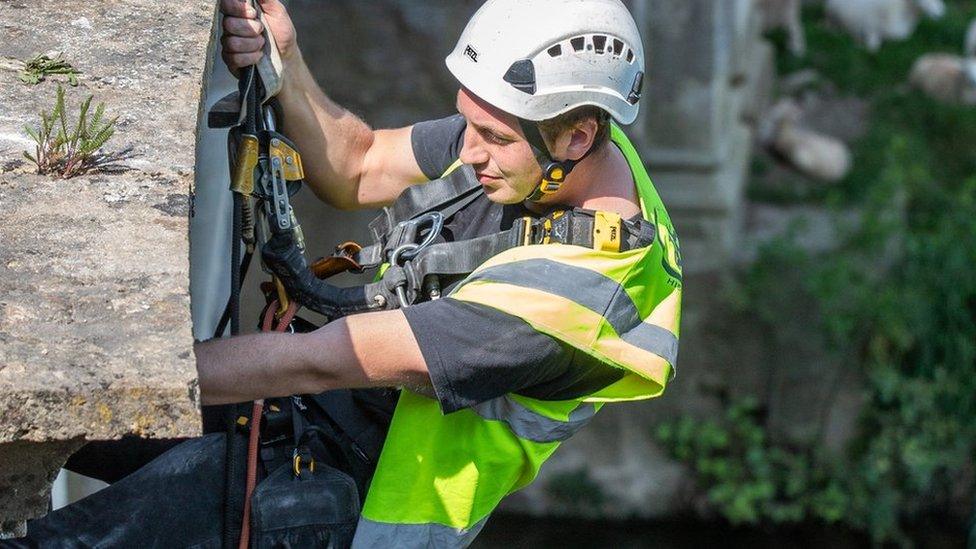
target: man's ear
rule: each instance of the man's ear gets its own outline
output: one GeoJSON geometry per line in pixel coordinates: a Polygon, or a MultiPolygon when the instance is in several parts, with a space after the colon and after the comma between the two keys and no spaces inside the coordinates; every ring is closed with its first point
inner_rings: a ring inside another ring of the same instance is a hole
{"type": "Polygon", "coordinates": [[[566,149],[564,158],[571,160],[579,160],[589,151],[592,146],[599,128],[597,121],[591,117],[578,121],[571,130],[567,130],[568,137],[564,137],[566,149]]]}

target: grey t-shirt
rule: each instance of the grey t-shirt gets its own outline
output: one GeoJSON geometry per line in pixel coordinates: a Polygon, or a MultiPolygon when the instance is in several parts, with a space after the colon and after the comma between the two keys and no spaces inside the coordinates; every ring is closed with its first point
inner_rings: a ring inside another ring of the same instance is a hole
{"type": "MultiPolygon", "coordinates": [[[[566,400],[594,392],[622,378],[623,372],[534,329],[522,319],[487,306],[445,298],[403,309],[426,361],[435,393],[444,412],[448,413],[511,393],[547,400],[566,400]]],[[[463,144],[464,120],[459,114],[445,118],[416,124],[412,131],[413,152],[424,174],[431,179],[439,178],[457,159],[463,144]]],[[[446,221],[441,240],[452,241],[465,240],[509,229],[515,219],[533,214],[520,205],[503,205],[492,202],[482,193],[478,198],[446,221]]],[[[447,281],[445,294],[449,290],[455,281],[447,281]]]]}

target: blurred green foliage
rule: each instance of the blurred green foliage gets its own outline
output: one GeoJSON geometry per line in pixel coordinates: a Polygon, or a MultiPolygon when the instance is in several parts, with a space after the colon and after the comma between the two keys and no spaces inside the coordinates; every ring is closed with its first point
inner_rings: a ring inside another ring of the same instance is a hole
{"type": "Polygon", "coordinates": [[[962,53],[964,38],[969,22],[976,12],[976,0],[946,0],[947,14],[939,20],[923,18],[910,40],[885,42],[880,51],[873,53],[859,46],[850,35],[827,23],[823,7],[820,3],[807,5],[804,9],[803,18],[808,44],[808,54],[803,57],[791,56],[785,47],[785,35],[779,31],[770,36],[777,47],[777,69],[780,74],[786,74],[800,69],[815,68],[843,91],[864,95],[872,95],[882,90],[891,90],[904,87],[910,68],[920,54],[935,52],[962,53]]]}
{"type": "Polygon", "coordinates": [[[847,514],[848,498],[844,495],[841,483],[830,471],[811,466],[818,459],[804,452],[771,444],[761,422],[758,402],[754,398],[748,397],[730,404],[724,418],[700,421],[688,417],[659,426],[656,438],[670,448],[674,457],[693,466],[699,481],[705,487],[709,503],[733,524],[794,523],[815,519],[831,523],[839,521],[847,514]]]}
{"type": "Polygon", "coordinates": [[[657,434],[675,456],[693,467],[710,503],[731,522],[778,524],[815,520],[842,523],[869,532],[875,541],[906,541],[905,529],[917,517],[949,514],[972,503],[976,436],[976,109],[939,104],[908,88],[907,76],[916,57],[932,51],[960,52],[967,23],[976,15],[976,0],[949,2],[946,19],[923,22],[911,40],[887,44],[875,55],[857,47],[849,37],[824,25],[820,7],[804,12],[810,52],[804,59],[793,58],[779,46],[779,71],[815,68],[841,91],[859,95],[871,102],[870,128],[853,149],[855,168],[842,184],[819,195],[823,203],[839,210],[858,210],[860,222],[848,227],[838,218],[836,249],[816,256],[793,245],[789,237],[770,243],[739,281],[735,303],[746,307],[773,330],[818,330],[838,358],[859,375],[864,392],[859,434],[843,455],[830,455],[819,448],[817,440],[773,444],[765,431],[758,403],[750,399],[733,403],[724,419],[701,421],[686,418],[663,427],[657,434]],[[816,326],[801,326],[781,299],[792,292],[815,301],[816,326]]]}

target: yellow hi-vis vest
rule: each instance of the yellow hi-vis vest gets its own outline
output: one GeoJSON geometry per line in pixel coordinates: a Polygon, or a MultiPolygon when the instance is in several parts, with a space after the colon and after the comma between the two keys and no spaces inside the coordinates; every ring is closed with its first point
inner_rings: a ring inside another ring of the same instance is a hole
{"type": "Polygon", "coordinates": [[[636,183],[644,218],[654,222],[657,230],[654,245],[624,252],[613,252],[561,244],[528,245],[511,249],[486,261],[445,298],[481,304],[521,318],[536,329],[626,372],[620,380],[587,396],[567,401],[545,401],[511,394],[444,416],[435,400],[403,389],[356,531],[353,547],[398,548],[465,547],[472,541],[503,497],[529,484],[559,445],[587,422],[605,402],[647,399],[660,395],[673,371],[677,355],[681,292],[681,266],[679,246],[672,223],[634,147],[620,129],[613,124],[610,137],[627,158],[636,183]]]}

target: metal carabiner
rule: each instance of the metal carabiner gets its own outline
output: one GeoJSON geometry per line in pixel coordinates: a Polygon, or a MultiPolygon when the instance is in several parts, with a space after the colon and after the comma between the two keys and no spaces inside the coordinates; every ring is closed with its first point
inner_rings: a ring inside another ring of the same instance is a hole
{"type": "Polygon", "coordinates": [[[400,223],[399,227],[403,227],[404,233],[409,234],[411,238],[415,237],[421,227],[425,226],[429,221],[430,225],[430,229],[422,242],[418,243],[410,242],[404,244],[396,248],[390,255],[390,264],[402,265],[401,261],[409,261],[413,259],[424,249],[432,244],[440,234],[443,229],[444,223],[444,216],[439,212],[430,212],[420,216],[400,223]]]}
{"type": "MultiPolygon", "coordinates": [[[[416,256],[416,254],[422,247],[417,244],[404,244],[394,250],[390,256],[390,264],[400,267],[409,259],[402,259],[403,254],[412,253],[411,258],[416,256]]],[[[394,287],[394,291],[400,304],[401,308],[409,307],[410,304],[406,293],[406,280],[394,287]]]]}
{"type": "MultiPolygon", "coordinates": [[[[444,223],[444,216],[439,212],[431,212],[410,220],[403,223],[404,226],[413,230],[415,235],[417,229],[429,222],[431,226],[422,243],[406,243],[394,249],[389,258],[390,264],[402,267],[405,263],[414,259],[423,250],[432,244],[441,233],[444,223]]],[[[406,290],[406,282],[402,282],[393,288],[402,309],[410,306],[406,290]]]]}

